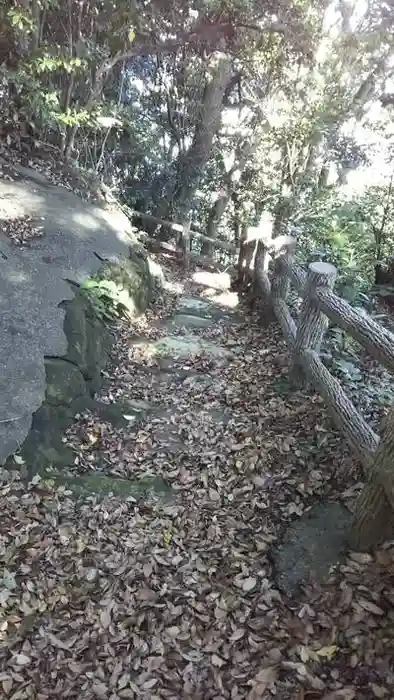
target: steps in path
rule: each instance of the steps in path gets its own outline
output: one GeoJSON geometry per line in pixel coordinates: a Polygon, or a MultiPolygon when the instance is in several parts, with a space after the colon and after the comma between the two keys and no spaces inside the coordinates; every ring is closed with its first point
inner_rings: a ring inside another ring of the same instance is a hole
{"type": "MultiPolygon", "coordinates": [[[[230,294],[230,306],[226,305],[227,300],[222,295],[219,303],[209,298],[195,295],[185,295],[179,299],[176,311],[158,324],[167,334],[155,341],[144,338],[132,340],[132,345],[137,348],[144,358],[156,357],[160,370],[155,373],[147,367],[147,381],[154,381],[162,385],[175,385],[181,393],[202,392],[218,380],[212,376],[209,371],[197,372],[187,367],[187,361],[203,356],[216,367],[225,365],[233,359],[234,353],[216,341],[204,339],[198,332],[214,325],[238,323],[243,319],[234,307],[237,300],[230,294]]],[[[183,416],[177,412],[176,401],[173,406],[161,408],[142,401],[133,401],[123,403],[103,404],[92,402],[92,410],[115,427],[128,425],[133,429],[137,423],[149,421],[152,446],[147,456],[165,454],[169,458],[187,449],[186,438],[179,430],[178,426],[183,416]]],[[[125,479],[100,473],[79,474],[60,472],[55,469],[47,472],[44,476],[71,490],[77,497],[91,494],[101,499],[111,494],[118,497],[144,499],[150,496],[167,501],[172,490],[161,478],[150,474],[134,479],[125,479]]],[[[226,425],[231,417],[222,409],[207,409],[202,405],[200,413],[204,429],[215,430],[215,426],[226,425]]]]}
{"type": "MultiPolygon", "coordinates": [[[[111,474],[108,470],[79,474],[54,471],[49,474],[57,483],[72,491],[76,497],[93,495],[96,499],[112,495],[119,498],[148,502],[156,501],[174,506],[175,490],[153,469],[157,461],[164,460],[171,465],[179,464],[179,460],[192,461],[200,448],[199,436],[203,433],[211,435],[214,443],[232,420],[232,413],[220,399],[226,389],[226,377],[222,378],[220,368],[231,362],[237,350],[229,349],[220,343],[220,332],[217,339],[205,339],[201,334],[207,329],[225,324],[238,323],[243,320],[234,308],[223,305],[201,296],[194,295],[181,298],[175,311],[156,326],[168,334],[155,341],[144,338],[135,339],[131,344],[147,356],[157,358],[158,369],[146,366],[147,381],[161,387],[161,394],[170,398],[170,402],[164,405],[135,400],[96,407],[96,414],[116,427],[125,426],[132,436],[137,426],[147,433],[146,465],[138,476],[123,477],[111,474]],[[192,421],[188,424],[185,408],[189,396],[191,400],[192,421]],[[208,360],[196,370],[190,359],[203,357],[208,360]],[[195,404],[195,397],[203,397],[205,392],[211,404],[195,404]]],[[[290,597],[295,594],[299,586],[311,579],[326,581],[333,565],[340,561],[344,552],[346,533],[350,527],[351,515],[342,504],[322,502],[289,523],[284,530],[282,539],[271,548],[271,555],[278,587],[290,597]]]]}

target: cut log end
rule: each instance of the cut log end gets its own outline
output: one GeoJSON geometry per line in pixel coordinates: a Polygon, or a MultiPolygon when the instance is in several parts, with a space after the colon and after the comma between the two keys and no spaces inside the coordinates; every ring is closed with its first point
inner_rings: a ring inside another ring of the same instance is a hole
{"type": "Polygon", "coordinates": [[[316,261],[309,264],[309,270],[314,273],[326,277],[335,277],[337,271],[335,266],[329,263],[318,261],[316,261]]]}

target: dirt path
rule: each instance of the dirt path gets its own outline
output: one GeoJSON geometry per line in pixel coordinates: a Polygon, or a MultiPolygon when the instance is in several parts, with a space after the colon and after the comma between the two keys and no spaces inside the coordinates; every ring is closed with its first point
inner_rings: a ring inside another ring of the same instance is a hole
{"type": "Polygon", "coordinates": [[[357,469],[337,436],[330,431],[323,405],[316,396],[289,391],[286,349],[276,329],[263,329],[245,311],[221,306],[229,296],[174,276],[163,300],[131,327],[122,327],[102,401],[139,404],[140,413],[123,414],[118,425],[81,415],[64,440],[75,450],[75,462],[62,486],[37,479],[28,488],[5,473],[0,496],[2,579],[0,583],[1,686],[4,698],[47,700],[69,698],[114,700],[125,698],[212,700],[226,699],[339,700],[394,697],[392,658],[394,634],[392,581],[394,550],[387,546],[372,556],[354,553],[322,585],[310,580],[291,598],[279,589],[273,563],[275,548],[289,522],[323,499],[337,499],[351,507],[359,488],[357,469]],[[116,496],[74,498],[72,486],[87,479],[118,485],[116,496]],[[138,480],[144,487],[143,496],[130,495],[125,485],[138,480]]]}

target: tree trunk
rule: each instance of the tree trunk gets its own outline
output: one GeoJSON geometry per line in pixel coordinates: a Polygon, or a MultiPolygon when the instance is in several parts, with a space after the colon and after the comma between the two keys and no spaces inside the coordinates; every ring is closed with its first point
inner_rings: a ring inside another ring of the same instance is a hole
{"type": "MultiPolygon", "coordinates": [[[[222,188],[218,193],[218,196],[212,207],[208,218],[207,231],[207,235],[212,238],[216,238],[218,227],[229,202],[235,190],[240,179],[241,174],[244,170],[248,160],[255,148],[255,138],[247,139],[243,137],[236,147],[235,160],[234,164],[225,175],[222,188]]],[[[209,256],[212,254],[212,244],[205,242],[202,248],[202,254],[209,256]]],[[[254,123],[253,129],[256,127],[254,123]]]]}
{"type": "MultiPolygon", "coordinates": [[[[194,195],[212,151],[213,140],[219,128],[224,94],[231,77],[231,60],[223,54],[215,55],[215,60],[211,67],[210,73],[206,83],[192,143],[187,151],[179,155],[177,166],[177,179],[169,200],[166,204],[165,211],[161,211],[161,218],[172,219],[179,221],[187,220],[194,195]]],[[[160,231],[160,240],[168,240],[169,232],[164,229],[160,231]]]]}
{"type": "MultiPolygon", "coordinates": [[[[217,238],[218,227],[229,202],[230,196],[227,188],[220,191],[219,195],[212,207],[208,217],[207,230],[207,236],[213,238],[217,238]]],[[[210,257],[212,256],[212,242],[204,241],[202,245],[201,252],[202,255],[210,257]]]]}

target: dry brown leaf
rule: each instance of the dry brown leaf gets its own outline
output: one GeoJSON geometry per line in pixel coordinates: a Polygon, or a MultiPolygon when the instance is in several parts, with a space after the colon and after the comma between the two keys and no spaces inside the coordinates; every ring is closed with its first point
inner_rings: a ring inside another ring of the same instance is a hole
{"type": "Polygon", "coordinates": [[[375,697],[380,699],[382,698],[386,698],[388,695],[388,690],[385,688],[381,686],[374,683],[372,683],[371,686],[373,692],[375,697]]]}
{"type": "Polygon", "coordinates": [[[12,657],[11,662],[19,666],[23,666],[28,665],[31,663],[31,658],[28,656],[22,653],[17,653],[12,657]]]}
{"type": "Polygon", "coordinates": [[[257,583],[257,579],[253,577],[247,577],[242,583],[242,590],[245,592],[249,592],[256,588],[257,583]]]}
{"type": "Polygon", "coordinates": [[[276,681],[278,674],[278,666],[270,666],[260,670],[255,676],[248,684],[253,686],[247,697],[248,700],[257,700],[263,697],[266,691],[272,683],[276,681]]]}
{"type": "Polygon", "coordinates": [[[100,614],[100,622],[103,629],[107,629],[110,626],[111,622],[111,615],[109,610],[105,608],[100,614]]]}
{"type": "Polygon", "coordinates": [[[343,688],[343,689],[332,692],[323,696],[320,700],[353,700],[356,696],[356,692],[354,688],[343,688]]]}
{"type": "Polygon", "coordinates": [[[106,700],[108,697],[108,690],[107,686],[103,683],[94,683],[92,687],[92,691],[95,697],[99,698],[101,700],[106,700]]]}
{"type": "Polygon", "coordinates": [[[211,655],[211,659],[212,665],[220,668],[226,664],[225,660],[220,657],[216,654],[211,655]]]}
{"type": "Polygon", "coordinates": [[[3,692],[7,695],[9,695],[12,689],[13,685],[13,681],[11,677],[2,680],[2,686],[3,692]]]}
{"type": "Polygon", "coordinates": [[[377,615],[384,615],[384,611],[378,606],[374,603],[365,599],[358,599],[358,603],[362,608],[371,613],[377,615]]]}

